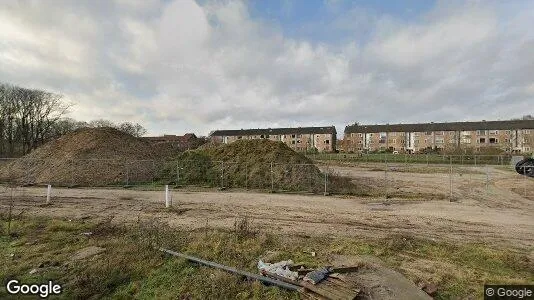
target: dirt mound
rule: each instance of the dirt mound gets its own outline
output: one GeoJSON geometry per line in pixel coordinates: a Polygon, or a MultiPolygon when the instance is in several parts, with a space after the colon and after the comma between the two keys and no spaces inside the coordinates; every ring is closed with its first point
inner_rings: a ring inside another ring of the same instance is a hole
{"type": "Polygon", "coordinates": [[[148,167],[153,165],[149,160],[170,156],[172,151],[163,146],[156,147],[150,143],[113,128],[83,128],[52,141],[38,148],[22,158],[3,167],[0,171],[0,179],[8,178],[17,182],[32,183],[52,183],[62,185],[103,185],[128,181],[128,173],[147,180],[152,177],[153,169],[148,167]]]}
{"type": "Polygon", "coordinates": [[[303,155],[292,150],[285,143],[266,140],[241,140],[230,144],[206,145],[196,150],[184,152],[177,158],[180,170],[180,184],[197,184],[224,187],[263,188],[281,190],[317,191],[321,189],[324,176],[311,160],[303,155]]]}

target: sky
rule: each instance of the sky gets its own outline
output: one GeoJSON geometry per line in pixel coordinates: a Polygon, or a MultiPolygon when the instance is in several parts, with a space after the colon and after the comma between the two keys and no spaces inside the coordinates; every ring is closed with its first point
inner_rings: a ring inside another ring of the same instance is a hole
{"type": "Polygon", "coordinates": [[[142,123],[150,135],[194,133],[207,136],[211,130],[224,129],[323,126],[335,125],[341,136],[346,125],[356,122],[363,124],[497,120],[503,120],[534,113],[534,1],[494,1],[490,0],[458,1],[405,0],[401,1],[283,0],[278,1],[146,0],[13,1],[0,1],[0,82],[60,93],[71,106],[68,116],[80,120],[108,119],[117,122],[128,121],[142,123]]]}

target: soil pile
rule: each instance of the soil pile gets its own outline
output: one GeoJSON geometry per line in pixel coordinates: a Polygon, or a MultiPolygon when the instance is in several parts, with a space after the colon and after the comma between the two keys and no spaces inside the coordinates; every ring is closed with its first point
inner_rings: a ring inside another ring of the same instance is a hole
{"type": "Polygon", "coordinates": [[[240,140],[230,144],[212,145],[214,144],[205,145],[197,150],[183,152],[178,158],[179,169],[180,175],[179,184],[206,184],[212,186],[227,187],[260,188],[280,190],[311,191],[318,192],[323,186],[324,177],[312,161],[305,156],[292,150],[285,143],[266,140],[240,140]]]}
{"type": "Polygon", "coordinates": [[[151,180],[153,171],[152,167],[153,163],[148,160],[170,156],[172,151],[163,145],[156,147],[149,142],[135,137],[113,128],[82,128],[43,145],[22,158],[2,167],[0,174],[1,179],[8,179],[29,184],[36,183],[51,183],[61,185],[103,185],[126,182],[129,180],[128,176],[146,181],[151,180]]]}

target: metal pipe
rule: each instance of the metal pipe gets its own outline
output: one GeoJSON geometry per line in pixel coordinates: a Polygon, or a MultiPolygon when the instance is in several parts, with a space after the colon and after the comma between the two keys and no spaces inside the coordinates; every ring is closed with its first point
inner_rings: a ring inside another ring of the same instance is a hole
{"type": "Polygon", "coordinates": [[[290,290],[294,290],[296,291],[300,289],[299,286],[288,283],[282,281],[269,278],[265,276],[254,274],[249,272],[236,269],[232,267],[227,266],[217,263],[205,260],[188,255],[163,248],[159,248],[159,250],[166,253],[171,255],[180,257],[199,264],[223,270],[232,273],[247,277],[247,278],[252,279],[271,284],[290,290]]]}

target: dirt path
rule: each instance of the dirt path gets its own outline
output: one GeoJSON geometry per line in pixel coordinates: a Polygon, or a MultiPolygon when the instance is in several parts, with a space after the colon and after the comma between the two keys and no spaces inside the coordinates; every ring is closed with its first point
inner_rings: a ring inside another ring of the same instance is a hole
{"type": "MultiPolygon", "coordinates": [[[[174,226],[197,228],[205,226],[231,228],[237,216],[248,216],[253,220],[253,224],[261,230],[309,235],[382,236],[397,233],[458,242],[482,242],[523,249],[534,247],[534,207],[530,201],[501,187],[509,174],[504,174],[502,179],[496,180],[492,186],[493,193],[476,198],[476,188],[473,197],[457,202],[438,200],[397,201],[391,198],[386,206],[383,198],[367,198],[234,192],[194,192],[172,191],[174,210],[164,209],[163,191],[139,191],[116,189],[54,189],[52,205],[44,206],[46,188],[20,188],[15,191],[15,213],[61,217],[69,219],[111,217],[117,222],[135,222],[139,218],[157,218],[174,226]],[[506,196],[505,201],[487,200],[493,197],[502,197],[506,196]]],[[[0,211],[7,211],[11,198],[8,189],[0,191],[0,211]]],[[[462,192],[459,184],[458,193],[462,192]]],[[[418,183],[422,177],[417,177],[418,183]]]]}

